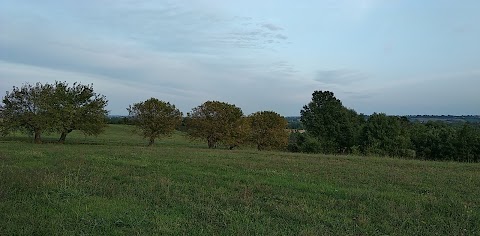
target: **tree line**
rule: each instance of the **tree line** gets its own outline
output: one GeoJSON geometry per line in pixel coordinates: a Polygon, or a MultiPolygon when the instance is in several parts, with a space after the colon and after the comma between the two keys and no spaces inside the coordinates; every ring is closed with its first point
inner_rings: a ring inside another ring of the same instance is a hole
{"type": "MultiPolygon", "coordinates": [[[[194,108],[184,116],[173,104],[153,98],[130,105],[127,109],[129,113],[128,118],[122,118],[118,122],[136,125],[138,133],[148,140],[148,145],[153,145],[156,139],[171,135],[176,130],[181,130],[187,133],[190,138],[204,141],[210,149],[223,146],[231,150],[241,145],[255,145],[258,150],[274,149],[312,153],[369,155],[414,158],[430,160],[447,160],[476,162],[480,161],[480,127],[467,123],[460,125],[452,125],[442,122],[410,122],[407,117],[389,116],[380,112],[366,116],[344,106],[331,91],[315,91],[312,95],[312,100],[300,110],[301,115],[300,120],[284,117],[272,111],[260,111],[246,116],[240,108],[232,104],[218,101],[208,101],[194,108]],[[287,128],[304,128],[306,133],[289,133],[287,128]],[[292,121],[289,126],[287,120],[292,121]]],[[[108,112],[105,108],[108,102],[105,96],[95,93],[92,85],[84,85],[77,83],[71,85],[57,81],[53,84],[25,84],[20,87],[14,87],[3,99],[3,104],[0,108],[0,131],[3,136],[18,130],[33,135],[35,143],[41,143],[42,133],[59,133],[59,143],[63,143],[70,132],[77,129],[87,135],[97,135],[105,130],[108,112]]]]}
{"type": "Polygon", "coordinates": [[[271,149],[282,149],[287,146],[288,140],[288,133],[286,130],[287,122],[284,117],[272,111],[261,111],[245,116],[240,108],[228,103],[216,101],[208,101],[192,109],[183,120],[182,113],[172,104],[153,98],[151,98],[143,102],[133,104],[128,109],[131,122],[136,125],[144,137],[149,139],[149,145],[153,144],[156,138],[171,135],[179,126],[183,126],[185,131],[191,138],[205,141],[209,148],[215,148],[222,145],[232,149],[246,143],[255,145],[258,150],[271,149]]]}
{"type": "Polygon", "coordinates": [[[301,111],[301,121],[307,132],[303,134],[295,134],[290,137],[288,149],[295,152],[303,152],[333,154],[346,154],[403,157],[430,160],[447,160],[473,162],[480,162],[480,131],[479,127],[468,122],[460,125],[450,125],[444,122],[438,122],[430,121],[426,123],[410,122],[407,117],[391,116],[381,113],[375,113],[367,117],[343,106],[342,102],[329,91],[315,91],[312,95],[312,101],[303,107],[301,111]]]}
{"type": "MultiPolygon", "coordinates": [[[[232,149],[243,144],[254,144],[259,150],[272,149],[284,149],[288,143],[287,122],[284,117],[272,111],[261,111],[245,116],[240,108],[228,103],[216,101],[208,101],[194,108],[183,118],[182,113],[173,104],[153,98],[131,105],[127,108],[129,115],[128,119],[123,119],[122,122],[134,124],[141,135],[149,141],[149,146],[154,144],[156,139],[170,135],[182,126],[189,136],[194,139],[204,140],[210,149],[222,145],[232,149]]],[[[20,131],[34,135],[34,143],[42,143],[41,137],[43,133],[60,133],[59,143],[64,143],[68,134],[74,130],[78,130],[87,135],[97,135],[104,131],[107,124],[108,112],[105,108],[108,102],[105,96],[93,92],[93,85],[83,85],[75,82],[71,87],[68,83],[57,81],[53,84],[45,84],[37,83],[33,85],[27,83],[20,87],[14,87],[3,99],[3,104],[0,108],[0,131],[3,136],[16,131],[20,131]]]]}

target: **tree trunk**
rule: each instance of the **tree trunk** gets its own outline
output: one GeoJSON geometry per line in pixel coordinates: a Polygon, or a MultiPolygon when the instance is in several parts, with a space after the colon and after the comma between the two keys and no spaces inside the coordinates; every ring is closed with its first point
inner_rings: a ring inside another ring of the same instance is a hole
{"type": "Polygon", "coordinates": [[[212,139],[214,138],[208,138],[207,142],[208,140],[208,147],[211,148],[216,148],[216,142],[212,139]]]}
{"type": "Polygon", "coordinates": [[[73,131],[74,130],[66,130],[68,131],[63,131],[61,134],[61,136],[59,140],[58,139],[58,143],[64,144],[66,139],[67,134],[73,131]]]}
{"type": "Polygon", "coordinates": [[[65,142],[65,141],[67,134],[66,132],[62,132],[61,135],[60,140],[59,138],[58,143],[64,144],[65,142]]]}
{"type": "Polygon", "coordinates": [[[155,138],[154,137],[150,137],[148,146],[152,146],[154,144],[155,138]]]}
{"type": "Polygon", "coordinates": [[[36,144],[40,144],[42,143],[41,138],[41,130],[35,130],[34,133],[35,136],[34,141],[36,144]]]}

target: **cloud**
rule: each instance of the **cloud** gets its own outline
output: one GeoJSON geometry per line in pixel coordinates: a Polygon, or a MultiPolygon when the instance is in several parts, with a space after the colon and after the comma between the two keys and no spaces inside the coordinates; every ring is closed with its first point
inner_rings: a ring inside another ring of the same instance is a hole
{"type": "Polygon", "coordinates": [[[288,39],[288,37],[282,34],[277,34],[276,33],[275,38],[282,40],[284,40],[288,39]]]}
{"type": "Polygon", "coordinates": [[[355,104],[353,107],[358,111],[368,114],[375,112],[383,112],[394,115],[431,114],[454,114],[458,115],[465,114],[480,114],[480,102],[477,89],[480,85],[480,71],[468,71],[464,72],[436,75],[425,77],[415,77],[407,79],[400,79],[395,81],[379,83],[376,87],[371,86],[366,89],[357,89],[352,86],[349,92],[344,92],[347,104],[355,104]],[[363,93],[368,96],[362,96],[363,93]]]}
{"type": "MultiPolygon", "coordinates": [[[[263,109],[276,111],[286,116],[297,110],[299,100],[284,99],[285,105],[276,109],[279,101],[278,94],[285,94],[292,89],[290,76],[296,71],[286,62],[278,64],[267,56],[261,57],[256,51],[247,54],[237,53],[245,49],[258,49],[275,47],[281,40],[273,33],[253,23],[247,26],[241,24],[246,21],[255,22],[250,18],[230,19],[200,12],[192,12],[169,6],[162,9],[145,7],[140,5],[132,9],[124,5],[112,7],[111,11],[104,12],[93,3],[88,14],[80,12],[72,12],[63,18],[56,19],[45,13],[39,13],[50,25],[34,24],[34,21],[17,22],[4,27],[0,33],[0,79],[0,91],[10,90],[12,86],[20,86],[24,82],[34,83],[38,81],[51,83],[57,80],[70,82],[93,83],[96,91],[107,96],[110,101],[108,108],[112,114],[126,114],[125,108],[130,104],[153,97],[172,102],[185,112],[207,100],[218,100],[234,103],[245,108],[246,113],[263,109]],[[72,22],[62,26],[62,21],[72,22]],[[271,46],[267,41],[272,40],[271,46]]],[[[11,16],[0,15],[0,23],[11,16]]]]}
{"type": "Polygon", "coordinates": [[[266,24],[254,23],[256,19],[249,17],[247,18],[235,17],[228,27],[232,31],[224,35],[218,35],[216,40],[222,44],[231,45],[238,48],[245,49],[271,49],[277,44],[288,43],[285,41],[289,38],[285,34],[275,33],[271,31],[277,31],[284,28],[270,24],[266,24]]]}
{"type": "Polygon", "coordinates": [[[283,28],[279,26],[275,25],[271,23],[263,23],[265,24],[261,24],[261,27],[265,28],[271,31],[279,31],[283,30],[283,28]]]}
{"type": "Polygon", "coordinates": [[[338,69],[340,70],[321,70],[317,71],[314,80],[322,83],[334,85],[349,85],[353,83],[362,81],[366,79],[367,77],[366,75],[360,72],[352,70],[342,69],[338,69]]]}
{"type": "Polygon", "coordinates": [[[295,68],[293,65],[286,61],[276,61],[270,65],[270,72],[274,74],[281,74],[287,76],[291,76],[298,73],[299,71],[295,69],[295,68]]]}

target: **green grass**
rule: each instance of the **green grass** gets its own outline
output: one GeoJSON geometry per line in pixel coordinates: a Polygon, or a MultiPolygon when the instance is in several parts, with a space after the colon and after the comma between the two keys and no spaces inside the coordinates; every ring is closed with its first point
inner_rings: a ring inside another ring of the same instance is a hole
{"type": "Polygon", "coordinates": [[[95,235],[104,234],[145,235],[168,234],[209,235],[249,235],[253,234],[290,235],[480,235],[480,164],[444,162],[430,162],[385,158],[312,155],[277,152],[261,152],[247,148],[236,150],[207,150],[206,144],[188,141],[181,133],[156,142],[153,147],[146,147],[147,141],[131,133],[131,126],[111,125],[105,134],[95,137],[87,137],[75,132],[68,136],[65,146],[52,143],[57,137],[46,137],[47,143],[40,145],[33,144],[30,138],[21,135],[11,136],[0,139],[0,235],[95,235]]]}

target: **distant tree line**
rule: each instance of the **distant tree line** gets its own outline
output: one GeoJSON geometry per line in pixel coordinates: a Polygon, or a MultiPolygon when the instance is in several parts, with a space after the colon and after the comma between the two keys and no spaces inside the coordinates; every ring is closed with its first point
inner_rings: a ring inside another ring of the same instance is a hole
{"type": "Polygon", "coordinates": [[[133,125],[133,122],[126,116],[108,116],[107,119],[107,123],[110,124],[130,125],[133,125]]]}
{"type": "Polygon", "coordinates": [[[460,116],[450,115],[411,115],[407,116],[410,121],[419,121],[417,122],[425,123],[429,121],[442,121],[448,123],[455,124],[459,124],[467,122],[471,123],[475,123],[475,125],[480,125],[480,115],[464,115],[460,116]]]}
{"type": "Polygon", "coordinates": [[[468,123],[451,125],[447,123],[430,121],[426,123],[412,122],[406,117],[388,116],[382,113],[376,113],[366,116],[346,107],[329,91],[315,91],[310,102],[302,108],[300,119],[293,117],[286,118],[272,111],[260,111],[246,116],[240,108],[232,104],[218,101],[208,101],[194,108],[184,116],[173,104],[153,98],[131,105],[127,108],[129,117],[108,117],[108,112],[105,108],[108,102],[105,96],[95,93],[92,85],[84,85],[77,83],[71,85],[57,81],[53,84],[25,84],[21,87],[15,87],[2,98],[3,104],[0,108],[0,132],[3,136],[18,130],[33,135],[35,143],[42,143],[42,133],[59,133],[58,143],[64,143],[68,134],[76,129],[87,135],[97,135],[104,131],[107,123],[126,124],[135,125],[139,134],[148,140],[148,145],[153,145],[156,139],[171,135],[177,130],[181,130],[193,139],[204,141],[209,148],[223,147],[233,149],[242,145],[253,145],[259,150],[273,149],[312,153],[369,155],[412,158],[430,160],[445,160],[475,162],[480,161],[480,126],[468,123]],[[289,133],[288,129],[307,131],[289,133]]]}
{"type": "Polygon", "coordinates": [[[296,130],[300,130],[304,129],[303,125],[299,117],[285,117],[288,123],[288,128],[291,129],[296,130]]]}
{"type": "Polygon", "coordinates": [[[301,121],[307,132],[302,134],[298,133],[291,135],[288,148],[290,151],[315,153],[369,155],[413,158],[429,160],[445,160],[475,162],[480,161],[480,128],[472,123],[466,123],[459,125],[453,125],[443,122],[436,122],[430,121],[426,123],[410,122],[407,117],[389,116],[382,113],[375,113],[367,117],[343,106],[340,100],[336,98],[332,92],[326,91],[315,91],[312,95],[312,101],[301,109],[301,121]]]}

